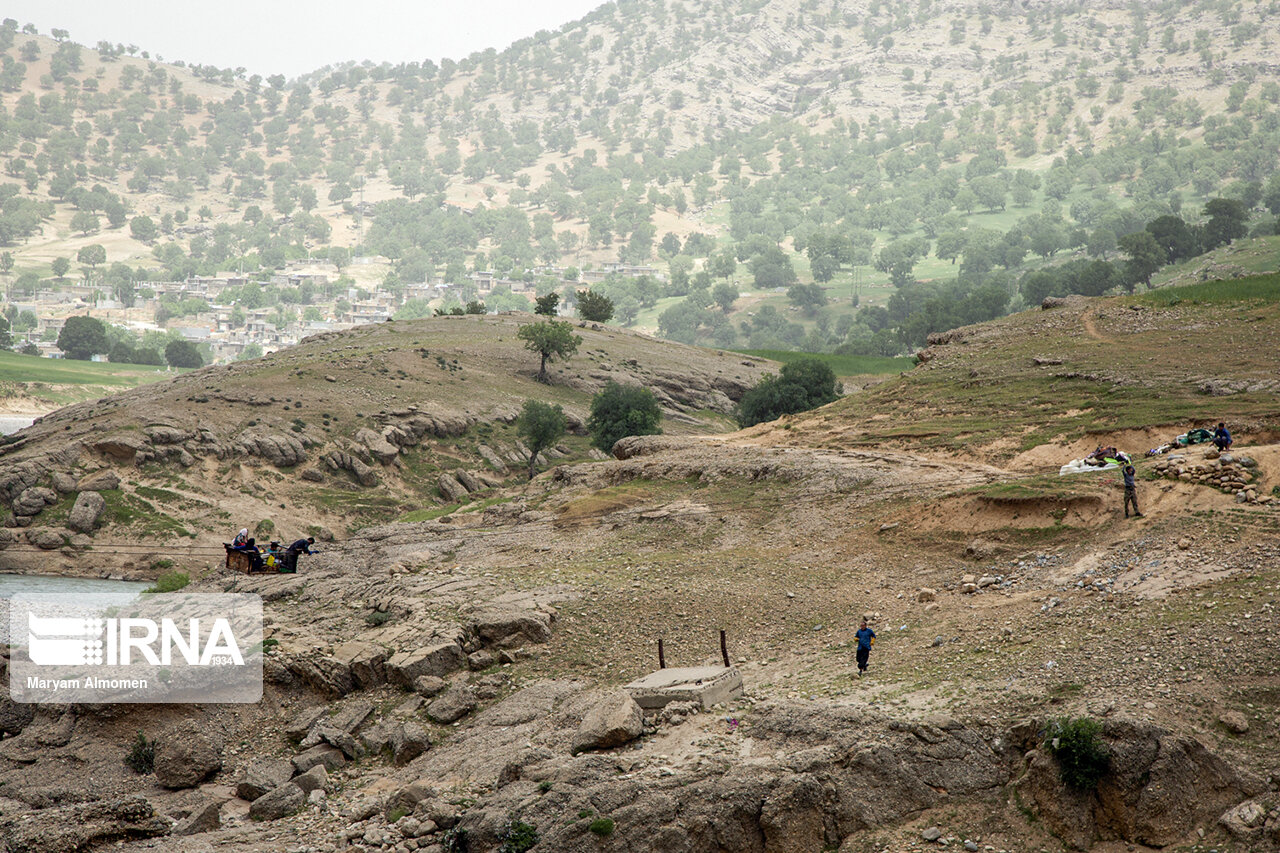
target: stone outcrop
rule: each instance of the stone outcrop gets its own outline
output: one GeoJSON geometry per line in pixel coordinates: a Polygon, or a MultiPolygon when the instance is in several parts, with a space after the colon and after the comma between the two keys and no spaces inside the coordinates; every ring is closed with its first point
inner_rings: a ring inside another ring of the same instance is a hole
{"type": "Polygon", "coordinates": [[[480,613],[472,619],[471,629],[483,644],[505,648],[515,647],[529,643],[544,643],[549,641],[552,635],[550,615],[542,611],[524,610],[491,610],[480,613]]]}
{"type": "Polygon", "coordinates": [[[367,487],[377,486],[379,480],[377,471],[357,456],[343,450],[333,450],[324,457],[325,464],[332,470],[336,472],[350,472],[361,485],[367,487]]]}
{"type": "Polygon", "coordinates": [[[237,441],[237,446],[242,454],[259,456],[272,465],[278,467],[291,467],[305,462],[307,458],[306,448],[301,440],[293,435],[283,434],[258,434],[246,433],[241,435],[237,441]]]}
{"type": "Polygon", "coordinates": [[[440,677],[467,667],[467,661],[465,653],[457,643],[448,642],[422,648],[412,651],[398,653],[386,661],[387,678],[390,682],[411,689],[415,680],[422,676],[435,676],[440,677]]]}
{"type": "Polygon", "coordinates": [[[105,499],[97,491],[81,491],[77,498],[68,517],[67,524],[73,530],[83,533],[91,533],[96,527],[105,505],[105,499]]]}
{"type": "Polygon", "coordinates": [[[472,711],[477,707],[478,703],[475,692],[469,687],[464,685],[457,685],[449,688],[428,705],[426,712],[428,717],[435,722],[443,724],[453,723],[472,711]]]}
{"type": "Polygon", "coordinates": [[[56,503],[58,499],[57,493],[53,489],[42,487],[32,487],[23,490],[12,502],[12,509],[15,515],[24,516],[34,516],[43,511],[46,506],[56,503]]]}
{"type": "Polygon", "coordinates": [[[464,500],[469,494],[467,489],[462,486],[453,476],[443,473],[437,478],[437,486],[443,498],[450,503],[455,503],[464,500]]]}
{"type": "Polygon", "coordinates": [[[1076,849],[1085,850],[1098,841],[1121,840],[1160,848],[1174,843],[1198,826],[1213,822],[1228,808],[1267,789],[1264,781],[1237,771],[1194,739],[1171,734],[1159,728],[1126,720],[1106,720],[1101,734],[1110,752],[1110,769],[1093,791],[1082,792],[1069,789],[1062,782],[1057,761],[1041,747],[1027,754],[1024,771],[1015,784],[1025,804],[1031,806],[1054,834],[1076,849]]]}
{"type": "Polygon", "coordinates": [[[170,831],[170,821],[156,813],[152,805],[140,797],[43,809],[36,815],[0,816],[0,837],[10,851],[72,851],[87,850],[102,844],[118,840],[147,838],[162,835],[170,831]]]}

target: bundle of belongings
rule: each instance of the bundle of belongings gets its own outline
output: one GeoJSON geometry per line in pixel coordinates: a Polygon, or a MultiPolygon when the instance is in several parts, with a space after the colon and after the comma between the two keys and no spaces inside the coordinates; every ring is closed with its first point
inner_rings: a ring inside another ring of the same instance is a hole
{"type": "Polygon", "coordinates": [[[1196,428],[1177,436],[1170,442],[1148,450],[1145,455],[1150,457],[1160,455],[1175,449],[1213,441],[1214,435],[1213,431],[1202,428],[1196,428]]]}
{"type": "Polygon", "coordinates": [[[1059,476],[1093,471],[1111,470],[1131,463],[1131,457],[1126,453],[1118,450],[1113,446],[1100,446],[1084,458],[1070,462],[1060,468],[1059,476]]]}

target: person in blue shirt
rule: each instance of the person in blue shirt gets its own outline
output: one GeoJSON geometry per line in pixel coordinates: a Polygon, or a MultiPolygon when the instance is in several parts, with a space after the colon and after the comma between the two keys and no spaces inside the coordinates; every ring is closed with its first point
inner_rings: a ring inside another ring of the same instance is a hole
{"type": "Polygon", "coordinates": [[[867,621],[864,617],[861,623],[861,627],[856,633],[858,644],[856,655],[859,679],[867,669],[870,651],[876,635],[874,631],[868,627],[867,621]]]}
{"type": "Polygon", "coordinates": [[[1230,448],[1232,443],[1232,438],[1228,429],[1226,428],[1224,423],[1220,422],[1214,432],[1213,439],[1214,444],[1220,452],[1224,452],[1230,448]]]}
{"type": "Polygon", "coordinates": [[[1136,472],[1134,466],[1130,465],[1126,465],[1122,470],[1124,485],[1124,506],[1125,518],[1129,518],[1129,509],[1131,504],[1135,517],[1140,518],[1145,517],[1138,508],[1136,493],[1136,482],[1135,478],[1136,472]]]}

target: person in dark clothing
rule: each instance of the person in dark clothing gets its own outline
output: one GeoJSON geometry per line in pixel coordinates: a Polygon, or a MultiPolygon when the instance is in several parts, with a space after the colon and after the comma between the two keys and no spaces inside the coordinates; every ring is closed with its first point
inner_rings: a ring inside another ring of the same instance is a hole
{"type": "Polygon", "coordinates": [[[1129,508],[1132,504],[1134,516],[1139,518],[1144,517],[1138,507],[1136,492],[1136,472],[1134,466],[1130,465],[1126,465],[1122,470],[1124,485],[1124,506],[1125,518],[1129,517],[1129,508]]]}
{"type": "Polygon", "coordinates": [[[242,545],[238,546],[236,550],[243,552],[249,556],[251,563],[250,571],[262,571],[264,567],[264,562],[261,553],[256,545],[255,539],[251,537],[242,545]]]}
{"type": "Polygon", "coordinates": [[[315,541],[313,537],[306,537],[308,538],[295,540],[284,553],[284,564],[281,571],[285,573],[296,573],[297,569],[297,560],[299,555],[304,553],[309,555],[315,553],[309,548],[315,541]]]}
{"type": "Polygon", "coordinates": [[[867,619],[863,619],[860,628],[856,633],[858,644],[856,655],[859,679],[868,668],[869,656],[876,635],[874,631],[868,627],[867,619]]]}
{"type": "Polygon", "coordinates": [[[1233,440],[1228,429],[1226,428],[1224,423],[1220,422],[1214,432],[1212,441],[1220,452],[1224,452],[1230,448],[1233,440]]]}

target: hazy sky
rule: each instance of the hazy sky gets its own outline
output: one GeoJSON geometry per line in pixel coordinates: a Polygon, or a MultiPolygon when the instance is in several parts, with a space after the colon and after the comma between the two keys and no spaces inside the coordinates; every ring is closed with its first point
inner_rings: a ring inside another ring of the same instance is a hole
{"type": "Polygon", "coordinates": [[[541,29],[553,30],[603,4],[602,0],[263,0],[3,0],[0,16],[35,25],[44,36],[53,28],[68,30],[72,40],[91,48],[100,40],[135,45],[169,61],[246,68],[250,74],[295,76],[329,64],[350,60],[383,62],[460,59],[474,51],[492,47],[500,49],[541,29]]]}

